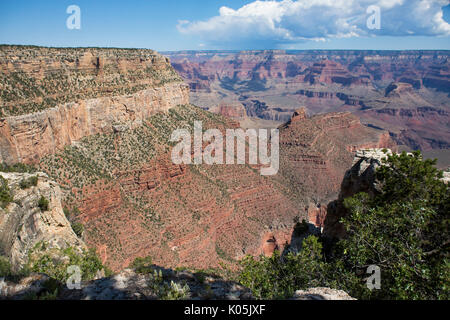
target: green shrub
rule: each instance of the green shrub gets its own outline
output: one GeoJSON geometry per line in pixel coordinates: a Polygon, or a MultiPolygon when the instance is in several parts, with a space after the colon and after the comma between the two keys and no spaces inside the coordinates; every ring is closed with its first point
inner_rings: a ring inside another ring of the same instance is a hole
{"type": "Polygon", "coordinates": [[[4,209],[5,208],[6,208],[9,203],[13,201],[13,198],[10,191],[7,180],[0,176],[0,207],[4,209]]]}
{"type": "Polygon", "coordinates": [[[148,257],[143,258],[141,257],[136,258],[130,266],[132,268],[138,273],[146,274],[152,272],[153,272],[152,267],[152,258],[148,256],[148,257]]]}
{"type": "Polygon", "coordinates": [[[8,165],[4,163],[0,163],[0,172],[8,172],[27,173],[32,173],[36,171],[37,170],[33,167],[22,163],[17,163],[12,165],[8,165]]]}
{"type": "Polygon", "coordinates": [[[64,213],[66,218],[69,220],[70,220],[71,216],[71,214],[70,210],[66,207],[64,207],[63,210],[64,213]]]}
{"type": "Polygon", "coordinates": [[[187,299],[189,295],[190,288],[185,282],[181,283],[176,283],[173,281],[165,281],[161,270],[153,270],[153,273],[147,272],[145,273],[149,273],[150,280],[148,284],[152,292],[161,300],[180,300],[187,299]]]}
{"type": "Polygon", "coordinates": [[[11,266],[9,261],[6,257],[0,256],[0,277],[7,277],[11,275],[12,274],[11,270],[11,266]]]}
{"type": "Polygon", "coordinates": [[[248,256],[241,261],[242,270],[239,277],[239,282],[250,289],[255,297],[261,299],[282,299],[291,297],[296,290],[329,285],[327,277],[329,273],[329,266],[323,261],[322,246],[317,237],[311,236],[303,240],[302,249],[299,254],[289,253],[282,257],[276,252],[270,257],[266,257],[262,256],[258,258],[248,256]]]}
{"type": "Polygon", "coordinates": [[[76,235],[80,238],[82,237],[84,230],[84,225],[78,222],[73,222],[71,226],[76,235]]]}
{"type": "Polygon", "coordinates": [[[97,255],[94,249],[80,252],[72,247],[65,249],[51,249],[47,250],[45,244],[38,244],[30,253],[27,267],[33,272],[42,273],[46,274],[51,278],[59,281],[65,283],[70,275],[66,272],[68,267],[74,265],[79,266],[82,272],[82,280],[92,280],[96,275],[99,270],[105,269],[101,261],[97,255]]]}
{"type": "Polygon", "coordinates": [[[38,206],[42,212],[44,212],[48,210],[49,208],[49,201],[43,196],[42,195],[38,202],[38,206]]]}
{"type": "Polygon", "coordinates": [[[343,221],[348,237],[339,242],[334,252],[335,260],[341,260],[348,270],[362,275],[369,264],[381,267],[381,290],[365,291],[360,288],[365,285],[361,275],[361,285],[348,289],[363,298],[394,299],[449,299],[450,271],[448,231],[450,204],[450,187],[440,180],[442,173],[434,167],[435,161],[423,160],[419,151],[412,155],[402,154],[389,156],[385,163],[377,172],[377,176],[382,184],[382,191],[372,198],[363,193],[345,200],[344,204],[350,213],[343,221]]]}
{"type": "Polygon", "coordinates": [[[32,176],[34,177],[29,177],[31,178],[21,180],[20,184],[19,185],[21,189],[26,189],[32,186],[37,186],[38,181],[38,177],[36,176],[32,176]]]}

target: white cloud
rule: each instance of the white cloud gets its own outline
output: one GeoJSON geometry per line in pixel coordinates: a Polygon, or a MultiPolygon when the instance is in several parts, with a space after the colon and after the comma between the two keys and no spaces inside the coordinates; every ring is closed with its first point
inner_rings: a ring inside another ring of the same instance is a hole
{"type": "Polygon", "coordinates": [[[326,39],[378,35],[401,36],[450,36],[450,24],[444,21],[441,7],[448,5],[448,0],[300,0],[284,0],[282,1],[255,1],[236,10],[225,6],[220,8],[219,15],[204,21],[180,21],[177,27],[180,32],[184,34],[194,35],[209,43],[271,43],[275,45],[300,42],[306,40],[322,41],[326,39]],[[381,30],[368,30],[366,22],[369,16],[365,10],[371,5],[378,5],[381,10],[381,30]]]}

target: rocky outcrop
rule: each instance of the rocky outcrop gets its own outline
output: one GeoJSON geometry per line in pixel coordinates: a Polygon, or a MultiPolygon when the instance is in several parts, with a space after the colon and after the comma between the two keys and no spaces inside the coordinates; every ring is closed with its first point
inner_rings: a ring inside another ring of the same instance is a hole
{"type": "MultiPolygon", "coordinates": [[[[253,300],[250,290],[232,281],[228,281],[214,275],[205,274],[201,272],[176,271],[155,266],[140,273],[133,269],[126,269],[110,277],[102,278],[92,281],[81,283],[80,289],[70,289],[62,283],[53,299],[64,300],[152,300],[165,299],[198,300],[253,300]]],[[[24,300],[31,299],[37,299],[49,293],[46,284],[49,279],[45,274],[34,274],[22,279],[17,283],[0,279],[0,299],[24,300]]]]}
{"type": "MultiPolygon", "coordinates": [[[[343,179],[338,199],[329,203],[326,218],[324,222],[324,226],[323,235],[327,238],[331,239],[335,238],[339,239],[345,237],[345,231],[342,224],[338,221],[348,213],[343,204],[343,200],[354,195],[362,192],[366,193],[370,196],[373,196],[381,191],[381,187],[380,183],[376,178],[376,171],[383,163],[383,159],[387,159],[388,155],[392,155],[392,150],[386,149],[366,149],[364,150],[358,150],[355,155],[352,166],[346,173],[343,179]]],[[[445,172],[442,181],[448,184],[450,175],[449,172],[445,172]]]]}
{"type": "MultiPolygon", "coordinates": [[[[82,282],[79,289],[69,289],[63,284],[52,298],[56,300],[157,300],[161,299],[184,300],[254,300],[250,290],[235,282],[226,280],[214,275],[210,275],[199,272],[181,271],[175,271],[154,266],[145,273],[139,273],[132,269],[126,269],[113,276],[88,282],[82,282]]],[[[49,277],[43,274],[32,274],[16,283],[0,279],[0,299],[18,300],[41,299],[51,293],[48,288],[49,277]]],[[[343,291],[329,288],[319,287],[296,291],[291,300],[356,300],[343,291]]]]}
{"type": "Polygon", "coordinates": [[[129,95],[146,89],[158,87],[168,83],[181,82],[180,78],[171,66],[168,59],[151,50],[134,49],[90,48],[52,48],[2,45],[0,49],[0,116],[4,117],[28,114],[54,107],[65,103],[108,96],[116,96],[129,95]]]}
{"type": "Polygon", "coordinates": [[[104,278],[88,283],[83,283],[81,290],[65,290],[60,294],[60,299],[69,300],[146,300],[167,299],[168,294],[178,295],[178,299],[189,300],[245,300],[252,299],[250,291],[246,288],[234,282],[224,280],[218,277],[209,275],[197,274],[187,271],[175,271],[168,269],[158,268],[154,268],[158,277],[161,270],[161,277],[159,281],[155,279],[155,275],[152,271],[148,274],[140,274],[131,269],[127,269],[109,278],[104,278]]]}
{"type": "Polygon", "coordinates": [[[68,247],[72,247],[76,249],[86,249],[84,242],[76,236],[69,222],[65,216],[61,203],[62,196],[60,188],[56,183],[50,180],[46,174],[40,173],[33,174],[11,173],[6,173],[0,172],[0,176],[7,180],[11,194],[13,195],[13,201],[4,209],[0,209],[0,253],[8,258],[14,271],[17,271],[27,263],[29,253],[37,244],[41,243],[45,244],[48,249],[64,249],[68,247]],[[37,185],[23,189],[19,186],[22,180],[32,177],[38,177],[37,185]],[[38,204],[41,197],[45,197],[49,201],[48,210],[41,209],[38,204]]]}
{"type": "Polygon", "coordinates": [[[345,236],[345,231],[343,226],[340,222],[341,218],[346,215],[346,210],[343,206],[343,200],[356,194],[361,192],[365,192],[372,195],[380,191],[380,186],[377,182],[375,177],[376,169],[382,165],[382,160],[387,158],[389,154],[393,154],[391,150],[375,149],[366,149],[357,151],[351,167],[345,174],[342,183],[338,199],[332,202],[328,206],[327,215],[324,224],[324,228],[323,232],[324,236],[330,239],[337,238],[341,238],[345,236]]]}
{"type": "Polygon", "coordinates": [[[293,299],[296,300],[357,300],[350,296],[345,292],[341,290],[319,287],[321,288],[311,288],[307,290],[299,290],[295,292],[293,299]]]}
{"type": "Polygon", "coordinates": [[[43,274],[32,274],[32,275],[25,277],[21,279],[17,282],[8,281],[8,279],[0,278],[0,300],[22,300],[31,299],[38,296],[46,291],[46,284],[50,279],[47,275],[43,274]]]}
{"type": "Polygon", "coordinates": [[[365,192],[372,195],[380,191],[380,187],[375,178],[375,173],[378,167],[382,166],[382,161],[392,154],[392,150],[375,149],[357,150],[350,170],[345,174],[341,188],[339,199],[344,199],[360,192],[365,192]]]}
{"type": "Polygon", "coordinates": [[[238,103],[232,103],[222,102],[217,106],[208,110],[210,111],[235,120],[241,120],[245,118],[246,116],[246,112],[245,108],[242,104],[238,103]]]}
{"type": "Polygon", "coordinates": [[[450,172],[446,171],[445,170],[444,175],[442,180],[447,184],[449,184],[450,182],[450,172]]]}

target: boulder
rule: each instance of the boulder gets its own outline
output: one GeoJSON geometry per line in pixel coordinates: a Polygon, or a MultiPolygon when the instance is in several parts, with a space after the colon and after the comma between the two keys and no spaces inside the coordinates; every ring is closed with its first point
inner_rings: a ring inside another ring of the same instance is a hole
{"type": "Polygon", "coordinates": [[[357,300],[350,296],[345,292],[341,290],[331,289],[329,288],[319,287],[317,288],[312,288],[305,290],[299,290],[295,292],[293,299],[296,300],[357,300]]]}

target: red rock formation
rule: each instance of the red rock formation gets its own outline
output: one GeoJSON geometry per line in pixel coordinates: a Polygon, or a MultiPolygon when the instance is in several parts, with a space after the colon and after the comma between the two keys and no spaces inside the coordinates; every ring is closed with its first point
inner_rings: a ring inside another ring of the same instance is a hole
{"type": "Polygon", "coordinates": [[[272,233],[269,233],[263,237],[263,242],[262,246],[263,254],[267,257],[271,257],[275,250],[279,250],[279,247],[276,239],[272,233]]]}
{"type": "Polygon", "coordinates": [[[209,111],[214,112],[221,115],[231,119],[240,120],[245,118],[246,116],[246,112],[245,108],[242,104],[236,103],[230,103],[222,102],[216,107],[211,108],[209,111]]]}
{"type": "Polygon", "coordinates": [[[321,228],[324,226],[324,222],[327,214],[327,205],[320,205],[316,206],[314,205],[310,205],[308,209],[308,212],[309,222],[315,225],[316,227],[321,228]]]}

